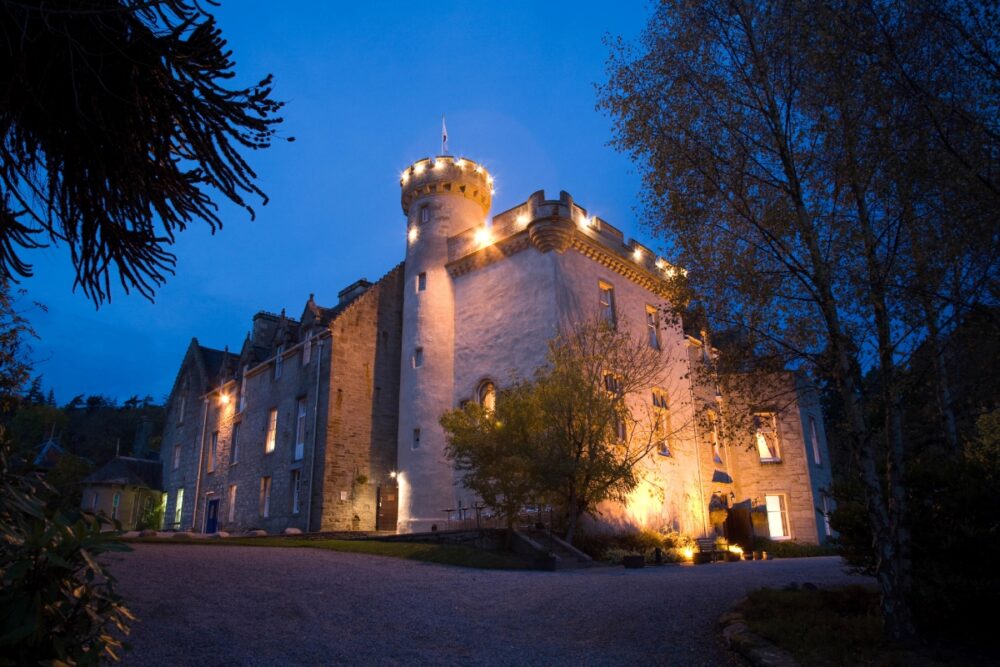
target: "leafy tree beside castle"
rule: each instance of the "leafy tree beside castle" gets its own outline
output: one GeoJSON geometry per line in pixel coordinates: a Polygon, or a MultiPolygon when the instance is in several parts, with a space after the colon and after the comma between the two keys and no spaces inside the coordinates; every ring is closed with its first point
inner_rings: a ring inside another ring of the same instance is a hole
{"type": "Polygon", "coordinates": [[[441,420],[449,441],[447,452],[464,476],[464,484],[492,508],[506,517],[510,528],[517,512],[527,503],[548,501],[564,512],[567,540],[572,541],[583,515],[596,515],[599,505],[606,500],[624,501],[640,482],[639,462],[648,455],[664,435],[655,426],[651,415],[628,398],[640,392],[644,397],[650,386],[655,386],[663,368],[661,355],[620,321],[615,326],[597,317],[568,329],[550,340],[546,363],[530,381],[517,382],[497,394],[495,410],[473,403],[445,414],[441,420]]]}

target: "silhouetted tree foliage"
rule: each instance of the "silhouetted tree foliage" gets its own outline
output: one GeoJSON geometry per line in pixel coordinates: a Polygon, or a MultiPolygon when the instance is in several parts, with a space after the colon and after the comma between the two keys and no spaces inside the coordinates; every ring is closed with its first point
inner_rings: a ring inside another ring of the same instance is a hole
{"type": "MultiPolygon", "coordinates": [[[[953,460],[962,455],[953,370],[946,341],[970,318],[997,305],[1000,261],[1000,113],[1000,5],[995,0],[934,2],[669,0],[659,4],[637,44],[614,43],[601,105],[615,118],[616,146],[634,156],[643,173],[646,220],[676,250],[678,263],[688,269],[691,289],[713,330],[735,330],[719,361],[740,371],[755,359],[805,370],[836,393],[847,455],[861,496],[889,638],[906,642],[915,637],[910,603],[915,599],[911,536],[915,523],[908,480],[916,454],[913,395],[934,419],[925,423],[953,460]],[[919,349],[927,351],[922,386],[916,387],[913,357],[919,349]]],[[[995,354],[976,363],[995,368],[995,354]]]]}
{"type": "Polygon", "coordinates": [[[168,250],[176,234],[195,221],[206,221],[214,232],[222,226],[213,197],[214,192],[253,213],[245,198],[250,194],[267,201],[241,151],[267,148],[274,139],[280,104],[273,99],[271,76],[248,88],[230,87],[234,63],[216,22],[197,0],[47,0],[40,2],[2,1],[0,9],[0,277],[9,279],[32,274],[23,252],[50,242],[64,242],[70,249],[78,287],[97,304],[111,298],[113,272],[126,293],[134,289],[149,298],[172,270],[176,259],[168,250]]]}

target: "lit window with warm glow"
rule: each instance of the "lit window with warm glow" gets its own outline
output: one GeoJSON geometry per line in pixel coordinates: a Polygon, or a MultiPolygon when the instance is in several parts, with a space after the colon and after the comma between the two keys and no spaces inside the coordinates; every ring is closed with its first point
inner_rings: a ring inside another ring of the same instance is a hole
{"type": "Polygon", "coordinates": [[[485,380],[480,383],[477,393],[477,397],[480,404],[486,410],[491,413],[495,411],[496,403],[496,389],[494,383],[490,380],[485,380]]]}
{"type": "Polygon", "coordinates": [[[789,529],[787,511],[787,501],[785,495],[781,494],[765,495],[765,502],[768,520],[769,536],[773,539],[786,539],[790,536],[789,529]]]}
{"type": "Polygon", "coordinates": [[[776,417],[775,413],[758,413],[754,415],[755,443],[761,463],[781,462],[778,432],[777,428],[776,417]]]}
{"type": "Polygon", "coordinates": [[[268,414],[268,416],[265,445],[265,453],[272,453],[275,449],[278,412],[277,408],[271,408],[268,414]]]}

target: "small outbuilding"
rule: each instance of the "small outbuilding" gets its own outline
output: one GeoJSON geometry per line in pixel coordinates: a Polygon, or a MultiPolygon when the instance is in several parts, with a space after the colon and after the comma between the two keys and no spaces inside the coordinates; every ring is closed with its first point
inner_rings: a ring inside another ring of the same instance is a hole
{"type": "Polygon", "coordinates": [[[110,518],[119,521],[123,530],[133,530],[141,528],[159,528],[162,520],[162,466],[161,461],[123,456],[117,456],[83,480],[82,509],[96,514],[101,513],[110,518]]]}

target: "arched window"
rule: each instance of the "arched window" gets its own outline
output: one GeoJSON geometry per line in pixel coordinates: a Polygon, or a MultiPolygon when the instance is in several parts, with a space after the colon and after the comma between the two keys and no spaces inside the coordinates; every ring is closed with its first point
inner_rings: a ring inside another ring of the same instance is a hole
{"type": "Polygon", "coordinates": [[[481,382],[477,391],[477,397],[480,404],[487,410],[491,412],[495,411],[496,399],[496,391],[494,383],[490,380],[485,380],[481,382]]]}

